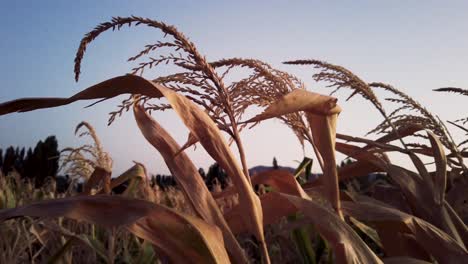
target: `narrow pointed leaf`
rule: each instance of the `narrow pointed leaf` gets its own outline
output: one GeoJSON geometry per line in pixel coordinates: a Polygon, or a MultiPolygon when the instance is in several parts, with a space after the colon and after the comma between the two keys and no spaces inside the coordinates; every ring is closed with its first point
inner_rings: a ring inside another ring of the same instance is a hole
{"type": "Polygon", "coordinates": [[[180,148],[176,141],[170,135],[159,123],[150,116],[139,106],[134,106],[134,114],[137,124],[145,138],[160,152],[173,176],[186,195],[197,215],[209,223],[218,226],[222,232],[228,249],[237,263],[248,262],[240,246],[228,226],[220,210],[195,166],[186,154],[182,152],[177,155],[177,153],[180,148]]]}
{"type": "Polygon", "coordinates": [[[68,98],[26,98],[9,101],[0,104],[0,115],[2,115],[14,112],[24,112],[39,109],[55,107],[69,104],[81,100],[101,99],[105,98],[108,99],[123,94],[139,94],[157,98],[162,97],[162,94],[148,81],[141,77],[133,75],[125,75],[110,79],[90,87],[68,98]]]}
{"type": "Polygon", "coordinates": [[[278,100],[267,107],[264,112],[247,121],[248,122],[255,122],[300,111],[304,111],[311,128],[314,141],[324,161],[324,176],[322,181],[326,190],[327,197],[336,211],[340,216],[340,204],[338,182],[338,175],[336,167],[335,151],[336,129],[337,116],[341,112],[341,108],[337,104],[337,99],[333,97],[318,94],[299,89],[297,89],[282,97],[278,100]]]}
{"type": "Polygon", "coordinates": [[[325,188],[326,197],[330,202],[332,206],[341,218],[339,191],[339,182],[336,162],[335,151],[336,130],[337,114],[329,115],[318,115],[307,112],[306,114],[311,128],[314,141],[324,161],[324,168],[322,182],[325,188]]]}
{"type": "Polygon", "coordinates": [[[396,132],[393,130],[384,136],[376,140],[376,142],[385,143],[389,142],[406,137],[414,134],[419,131],[424,129],[425,128],[419,125],[408,125],[401,128],[398,128],[396,132]]]}
{"type": "Polygon", "coordinates": [[[443,146],[440,141],[434,133],[428,130],[426,131],[430,141],[434,159],[435,159],[436,171],[434,179],[433,178],[434,183],[433,183],[435,190],[436,201],[439,205],[443,204],[445,193],[447,177],[447,159],[444,151],[443,146]]]}

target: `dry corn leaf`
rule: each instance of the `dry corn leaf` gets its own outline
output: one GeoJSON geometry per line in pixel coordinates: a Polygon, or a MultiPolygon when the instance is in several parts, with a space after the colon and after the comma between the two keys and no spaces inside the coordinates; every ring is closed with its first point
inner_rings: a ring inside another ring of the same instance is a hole
{"type": "Polygon", "coordinates": [[[339,187],[339,182],[336,162],[335,151],[336,129],[336,123],[338,114],[326,115],[318,115],[307,112],[306,114],[311,128],[314,141],[324,161],[324,169],[322,178],[322,182],[325,188],[325,193],[332,206],[342,219],[342,216],[340,208],[339,187]]]}
{"type": "Polygon", "coordinates": [[[435,175],[433,179],[434,193],[436,199],[436,203],[443,206],[445,193],[447,177],[447,158],[446,158],[442,143],[440,141],[434,133],[428,130],[426,130],[428,137],[430,141],[434,159],[435,159],[436,171],[435,175]]]}
{"type": "Polygon", "coordinates": [[[264,238],[262,222],[262,213],[260,201],[253,191],[249,181],[242,171],[215,123],[208,115],[188,99],[159,84],[156,84],[141,77],[133,75],[126,75],[113,78],[90,87],[75,95],[69,98],[32,98],[20,99],[0,104],[0,115],[15,112],[21,112],[64,105],[80,100],[111,98],[124,93],[140,94],[156,98],[163,96],[167,98],[169,102],[184,123],[189,129],[199,140],[201,144],[207,151],[220,165],[230,176],[239,193],[239,199],[245,211],[243,217],[245,224],[251,232],[259,240],[265,261],[269,263],[269,259],[264,238]]]}
{"type": "Polygon", "coordinates": [[[390,177],[398,184],[408,203],[411,209],[416,215],[442,229],[460,244],[464,245],[463,241],[448,212],[447,209],[437,203],[437,194],[433,183],[424,165],[415,154],[410,153],[409,155],[418,169],[421,175],[396,165],[386,162],[382,159],[372,154],[357,147],[347,144],[341,143],[337,145],[337,150],[358,160],[370,162],[376,166],[380,167],[389,174],[390,177]]]}
{"type": "MultiPolygon", "coordinates": [[[[412,257],[418,259],[430,260],[430,256],[426,252],[420,245],[415,242],[415,237],[407,233],[403,233],[398,226],[393,225],[389,225],[385,223],[378,222],[373,224],[377,231],[381,242],[383,245],[383,249],[386,255],[394,257],[397,256],[407,256],[412,257]],[[396,240],[399,243],[395,243],[396,240]]],[[[371,203],[378,206],[385,207],[390,207],[390,205],[374,199],[368,196],[362,195],[353,192],[351,196],[353,201],[360,203],[371,203]]]]}
{"type": "Polygon", "coordinates": [[[338,170],[339,179],[342,180],[346,180],[362,176],[366,176],[372,173],[376,172],[380,172],[382,170],[378,167],[371,163],[363,161],[357,161],[340,167],[338,170]]]}
{"type": "Polygon", "coordinates": [[[90,195],[93,188],[99,188],[102,183],[102,188],[105,193],[109,195],[111,188],[110,184],[111,172],[109,171],[104,168],[100,167],[96,166],[98,167],[95,167],[93,172],[89,178],[84,185],[83,192],[84,195],[90,195]]]}
{"type": "Polygon", "coordinates": [[[337,151],[342,153],[347,156],[362,162],[366,165],[366,163],[371,164],[381,170],[385,164],[384,161],[388,161],[386,157],[380,152],[368,150],[357,146],[346,143],[336,142],[335,147],[337,151]],[[381,157],[376,155],[383,155],[381,157]]]}
{"type": "Polygon", "coordinates": [[[383,263],[361,239],[350,226],[349,226],[334,213],[328,209],[311,200],[302,199],[298,197],[285,194],[276,194],[286,199],[302,212],[305,216],[309,218],[323,238],[329,242],[332,245],[336,263],[383,263]]]}
{"type": "Polygon", "coordinates": [[[169,102],[174,110],[178,115],[193,135],[198,139],[200,143],[210,155],[226,172],[231,178],[239,194],[239,201],[244,213],[242,216],[245,224],[248,229],[259,241],[263,259],[267,263],[269,263],[269,258],[264,236],[263,231],[263,220],[261,205],[260,201],[253,190],[249,180],[242,170],[221,133],[219,129],[211,118],[195,104],[185,97],[171,90],[160,85],[156,85],[147,81],[160,91],[169,102]]]}
{"type": "Polygon", "coordinates": [[[411,171],[389,163],[386,170],[394,181],[399,185],[409,204],[412,210],[416,215],[440,228],[448,234],[461,245],[463,246],[464,244],[461,237],[456,228],[445,206],[437,204],[437,199],[434,187],[426,181],[419,175],[411,171]]]}
{"type": "Polygon", "coordinates": [[[257,122],[287,114],[302,111],[311,112],[320,115],[330,115],[339,113],[342,109],[336,104],[337,100],[336,98],[307,91],[302,89],[296,89],[284,96],[274,103],[270,105],[260,114],[245,122],[257,122]]]}
{"type": "MultiPolygon", "coordinates": [[[[341,143],[337,143],[336,147],[338,151],[359,161],[367,162],[389,173],[392,179],[397,182],[410,204],[412,209],[424,206],[424,204],[418,205],[418,201],[426,199],[432,200],[430,193],[430,191],[424,183],[421,177],[415,173],[398,166],[386,162],[369,151],[349,144],[341,143]]],[[[431,210],[426,206],[425,210],[431,210]]]]}
{"type": "Polygon", "coordinates": [[[394,228],[394,230],[398,230],[402,233],[407,233],[414,236],[418,244],[441,263],[463,263],[468,257],[468,253],[465,248],[461,245],[449,235],[433,225],[419,218],[402,212],[396,209],[369,202],[362,203],[344,202],[342,207],[344,213],[363,221],[383,224],[383,229],[389,230],[389,228],[394,228]]]}
{"type": "Polygon", "coordinates": [[[6,102],[0,104],[0,115],[2,115],[14,112],[24,112],[38,109],[55,107],[69,104],[80,100],[107,99],[124,94],[140,94],[156,98],[162,97],[162,95],[157,88],[155,90],[153,85],[143,78],[133,75],[125,75],[110,79],[92,86],[68,98],[28,98],[18,99],[6,102]]]}
{"type": "MultiPolygon", "coordinates": [[[[421,204],[417,201],[422,201],[435,200],[431,193],[431,186],[418,174],[396,165],[394,165],[377,156],[369,150],[348,144],[342,143],[336,143],[336,149],[340,152],[357,160],[366,163],[372,164],[372,166],[378,167],[382,171],[386,171],[391,177],[398,184],[411,205],[412,209],[424,206],[426,211],[431,211],[431,205],[425,206],[426,203],[421,204]]],[[[422,163],[417,156],[413,154],[410,156],[420,171],[428,175],[427,171],[422,163]]]]}
{"type": "Polygon", "coordinates": [[[97,195],[93,196],[81,196],[37,202],[24,206],[0,211],[0,221],[23,216],[38,217],[65,217],[81,221],[85,221],[108,227],[123,226],[138,237],[148,240],[157,248],[169,256],[174,263],[229,263],[229,259],[224,247],[222,235],[218,228],[197,218],[179,213],[171,209],[150,202],[118,196],[97,195]]]}
{"type": "Polygon", "coordinates": [[[134,114],[137,124],[146,140],[160,152],[173,176],[184,192],[198,216],[210,224],[217,225],[222,231],[227,248],[236,263],[243,263],[248,262],[241,247],[232,233],[221,212],[194,164],[184,152],[177,154],[180,148],[176,141],[170,135],[160,124],[148,115],[141,106],[134,105],[134,114]]]}
{"type": "Polygon", "coordinates": [[[384,136],[377,139],[376,142],[385,143],[389,142],[412,135],[419,131],[424,129],[425,128],[421,126],[416,124],[417,125],[407,125],[403,127],[399,128],[395,131],[393,130],[384,136]]]}
{"type": "Polygon", "coordinates": [[[364,143],[369,145],[363,148],[362,148],[361,152],[364,152],[370,150],[368,149],[372,149],[372,152],[378,152],[382,154],[389,151],[399,151],[405,153],[406,153],[405,150],[399,147],[392,145],[375,141],[373,140],[357,137],[347,135],[343,134],[337,133],[335,138],[339,139],[352,142],[364,143]]]}
{"type": "Polygon", "coordinates": [[[411,171],[396,165],[388,164],[385,168],[392,180],[396,182],[402,191],[408,202],[413,212],[420,214],[426,214],[432,210],[434,198],[430,190],[421,177],[421,176],[411,171]]]}
{"type": "Polygon", "coordinates": [[[324,162],[324,173],[322,181],[326,190],[327,197],[336,211],[341,217],[340,209],[340,205],[338,182],[338,175],[336,167],[335,150],[336,129],[337,115],[341,112],[341,108],[337,104],[337,99],[333,97],[323,95],[306,91],[301,89],[297,89],[282,97],[275,102],[271,104],[260,114],[247,121],[248,122],[256,122],[267,119],[301,111],[305,111],[309,123],[311,128],[314,141],[324,162]]]}
{"type": "Polygon", "coordinates": [[[124,172],[120,175],[119,176],[112,179],[110,184],[111,188],[112,189],[128,181],[133,178],[137,177],[147,181],[147,177],[146,172],[144,166],[140,163],[135,163],[131,168],[124,172]]]}
{"type": "Polygon", "coordinates": [[[468,245],[468,229],[466,225],[463,221],[448,202],[444,200],[444,205],[453,222],[454,225],[460,235],[461,239],[462,239],[465,246],[465,249],[468,245]]]}
{"type": "Polygon", "coordinates": [[[145,166],[141,163],[134,161],[135,165],[114,179],[111,183],[111,189],[123,183],[128,181],[129,183],[123,194],[126,195],[132,195],[136,193],[140,193],[144,199],[152,202],[156,202],[156,196],[154,191],[150,184],[149,178],[148,178],[145,166]],[[137,191],[131,190],[133,189],[137,189],[137,191]]]}
{"type": "Polygon", "coordinates": [[[275,170],[271,170],[262,172],[257,174],[252,177],[252,184],[266,184],[273,188],[276,191],[292,195],[295,195],[305,199],[310,199],[297,181],[293,174],[286,170],[279,169],[275,170]]]}

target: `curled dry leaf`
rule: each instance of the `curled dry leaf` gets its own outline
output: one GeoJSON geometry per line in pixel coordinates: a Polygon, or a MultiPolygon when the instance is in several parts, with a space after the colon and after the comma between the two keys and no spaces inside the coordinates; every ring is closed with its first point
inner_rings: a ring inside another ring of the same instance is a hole
{"type": "Polygon", "coordinates": [[[141,163],[134,161],[135,165],[134,165],[126,171],[117,177],[116,177],[111,181],[110,185],[112,189],[126,182],[130,182],[128,186],[125,190],[123,194],[126,195],[130,195],[134,186],[138,187],[140,192],[146,200],[154,202],[156,201],[154,190],[151,188],[149,180],[147,175],[145,166],[141,163]]]}
{"type": "Polygon", "coordinates": [[[218,228],[197,218],[179,213],[171,209],[150,202],[118,196],[98,195],[94,196],[81,196],[37,202],[24,206],[0,211],[0,221],[18,217],[28,216],[33,217],[65,217],[81,221],[85,221],[106,227],[123,226],[138,237],[148,240],[159,250],[167,254],[174,263],[185,263],[189,261],[193,263],[229,263],[229,258],[225,250],[222,235],[218,228]]]}
{"type": "Polygon", "coordinates": [[[336,126],[338,114],[324,115],[319,115],[308,112],[306,114],[311,128],[315,143],[324,161],[324,167],[322,181],[325,189],[325,193],[332,206],[341,218],[343,217],[340,208],[339,181],[336,162],[335,151],[336,130],[336,126]]]}
{"type": "Polygon", "coordinates": [[[336,167],[335,150],[336,129],[337,115],[341,112],[341,108],[337,104],[337,99],[333,97],[323,95],[306,91],[301,89],[297,89],[282,97],[278,100],[270,105],[260,114],[247,121],[248,122],[256,122],[267,119],[301,111],[305,112],[311,128],[313,138],[321,157],[324,163],[323,180],[322,180],[326,190],[327,197],[336,211],[341,217],[340,208],[340,204],[338,182],[338,175],[336,167]]]}
{"type": "Polygon", "coordinates": [[[169,169],[184,192],[198,216],[209,223],[218,226],[223,233],[224,239],[228,249],[236,263],[245,263],[247,260],[240,246],[228,226],[221,212],[194,164],[184,152],[177,154],[180,148],[176,141],[170,135],[159,123],[148,115],[141,106],[134,105],[134,114],[137,124],[143,135],[162,155],[169,169]]]}
{"type": "Polygon", "coordinates": [[[119,176],[112,179],[110,184],[112,189],[132,179],[133,178],[140,178],[146,182],[147,178],[145,167],[140,163],[135,163],[135,165],[134,165],[126,171],[124,172],[120,175],[119,176]]]}
{"type": "Polygon", "coordinates": [[[90,195],[93,188],[99,188],[102,184],[102,190],[107,194],[109,194],[111,189],[110,182],[111,172],[103,168],[99,167],[95,167],[94,171],[86,182],[83,189],[83,194],[88,195],[90,195]]]}

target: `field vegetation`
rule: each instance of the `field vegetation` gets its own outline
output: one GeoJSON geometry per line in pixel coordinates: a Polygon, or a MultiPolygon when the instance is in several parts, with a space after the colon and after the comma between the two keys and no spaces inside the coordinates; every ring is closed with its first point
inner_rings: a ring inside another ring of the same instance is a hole
{"type": "MultiPolygon", "coordinates": [[[[76,133],[90,136],[92,143],[62,150],[60,164],[73,181],[65,193],[56,192],[56,181],[50,180],[38,186],[14,170],[0,177],[0,263],[313,263],[464,263],[468,262],[467,196],[466,191],[468,172],[465,160],[468,155],[468,137],[456,142],[446,125],[467,132],[468,117],[458,116],[445,123],[410,96],[388,84],[366,81],[342,66],[314,59],[287,61],[293,67],[309,67],[315,82],[326,83],[337,92],[348,90],[351,94],[348,99],[359,96],[382,116],[382,121],[365,138],[336,132],[342,110],[335,97],[310,91],[297,77],[256,59],[231,58],[208,62],[194,44],[175,27],[155,20],[132,16],[115,18],[99,25],[83,37],[75,57],[75,77],[78,82],[86,51],[101,34],[131,26],[145,26],[164,32],[165,38],[145,47],[128,61],[138,63],[129,74],[105,80],[67,98],[23,98],[0,104],[0,115],[61,106],[81,100],[97,100],[92,105],[120,95],[129,95],[116,109],[110,110],[109,125],[123,114],[132,114],[143,137],[161,154],[177,185],[163,189],[152,182],[144,165],[137,162],[120,176],[112,177],[112,153],[105,152],[93,127],[85,122],[78,125],[76,133]],[[249,162],[242,140],[242,131],[273,117],[279,119],[294,132],[301,144],[313,147],[313,160],[321,168],[321,176],[316,179],[309,177],[312,160],[306,157],[294,173],[279,168],[249,175],[249,162]],[[209,189],[202,174],[184,150],[196,144],[204,148],[228,178],[226,184],[214,183],[209,189]],[[180,146],[158,121],[151,116],[152,111],[174,111],[188,130],[187,142],[180,146]],[[149,78],[143,73],[162,64],[170,64],[177,70],[169,75],[149,78]],[[400,153],[412,161],[414,170],[392,162],[387,153],[400,153]],[[337,153],[342,153],[352,161],[338,166],[337,153]],[[245,118],[246,112],[263,110],[251,118],[245,118]],[[231,72],[240,69],[246,75],[241,78],[231,72]],[[382,92],[389,96],[385,101],[376,95],[382,92]]],[[[459,96],[468,96],[468,90],[447,86],[433,92],[452,92],[459,96]]]]}

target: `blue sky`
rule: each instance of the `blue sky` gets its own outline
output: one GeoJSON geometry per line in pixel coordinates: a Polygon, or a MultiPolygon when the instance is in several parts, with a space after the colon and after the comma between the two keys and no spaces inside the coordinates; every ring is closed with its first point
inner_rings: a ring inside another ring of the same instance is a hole
{"type": "MultiPolygon", "coordinates": [[[[391,1],[384,3],[380,1],[319,1],[52,1],[3,1],[0,5],[0,59],[0,101],[33,96],[69,96],[93,84],[127,72],[134,66],[125,60],[135,54],[145,45],[161,40],[162,36],[158,31],[143,28],[129,29],[105,34],[90,46],[83,63],[81,80],[75,84],[73,73],[73,58],[82,36],[96,25],[115,16],[137,15],[162,21],[176,26],[189,37],[209,60],[233,57],[249,57],[263,60],[281,69],[295,74],[305,81],[310,90],[325,93],[331,91],[311,80],[312,68],[282,65],[282,61],[291,59],[314,58],[345,66],[367,81],[380,81],[392,84],[416,98],[444,120],[466,117],[466,102],[458,96],[430,92],[434,88],[449,86],[468,87],[468,21],[466,1],[391,1]]],[[[113,111],[123,98],[118,98],[84,110],[87,103],[76,103],[70,106],[0,117],[0,147],[4,148],[10,145],[29,146],[51,134],[58,136],[60,147],[76,146],[85,142],[73,136],[74,127],[83,119],[93,124],[114,160],[115,173],[123,171],[131,165],[132,160],[143,162],[154,173],[166,173],[167,169],[156,151],[146,143],[136,126],[131,114],[126,114],[107,128],[108,112],[113,111]]],[[[278,121],[273,120],[243,134],[249,165],[270,164],[274,155],[281,165],[295,165],[294,160],[301,160],[304,153],[293,134],[278,121]]],[[[357,97],[349,102],[343,102],[348,93],[342,92],[337,95],[344,110],[339,121],[338,132],[361,136],[382,120],[370,104],[357,97]]],[[[174,114],[157,112],[154,117],[182,143],[187,138],[187,131],[174,114]]],[[[196,151],[187,151],[196,164],[205,168],[213,162],[199,146],[196,151]]],[[[155,77],[162,72],[154,71],[149,77],[155,77]]],[[[305,148],[306,155],[312,155],[312,150],[305,148]]],[[[456,138],[462,135],[453,129],[456,138]]]]}

